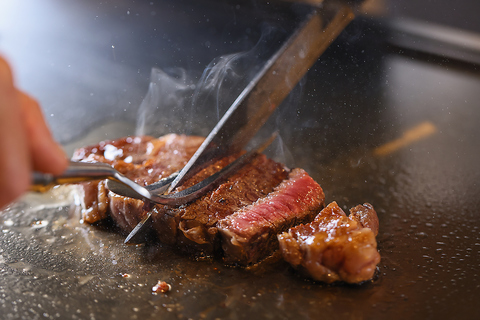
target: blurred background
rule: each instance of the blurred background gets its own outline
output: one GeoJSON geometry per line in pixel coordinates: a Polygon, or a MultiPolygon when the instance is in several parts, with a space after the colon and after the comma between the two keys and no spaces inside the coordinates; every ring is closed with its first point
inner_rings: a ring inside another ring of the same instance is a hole
{"type": "MultiPolygon", "coordinates": [[[[265,47],[280,43],[302,18],[301,5],[278,1],[185,1],[99,1],[89,0],[80,2],[46,0],[39,3],[32,0],[11,1],[3,0],[0,4],[0,51],[12,62],[19,85],[38,99],[57,139],[63,144],[67,144],[85,134],[85,130],[97,127],[112,121],[124,121],[135,126],[139,106],[146,94],[152,68],[169,69],[180,68],[189,73],[190,81],[194,84],[211,61],[222,55],[252,50],[263,36],[267,38],[265,47]]],[[[453,52],[455,60],[469,54],[472,47],[461,53],[454,49],[462,48],[462,41],[471,47],[474,41],[468,37],[480,31],[480,23],[476,17],[478,3],[470,1],[440,4],[434,1],[400,1],[366,0],[358,10],[359,16],[338,42],[346,43],[337,55],[332,48],[330,54],[341,60],[381,63],[382,59],[378,56],[388,45],[441,57],[453,52]],[[445,36],[439,43],[421,44],[437,38],[440,34],[445,36]],[[461,35],[449,35],[451,30],[462,30],[461,35]],[[449,41],[454,41],[455,48],[449,50],[449,41]],[[362,51],[365,44],[369,52],[362,51]]],[[[112,127],[104,138],[110,138],[126,132],[114,133],[112,127]]],[[[368,77],[372,76],[375,66],[370,65],[368,77]]],[[[309,77],[326,78],[317,72],[309,77]]]]}

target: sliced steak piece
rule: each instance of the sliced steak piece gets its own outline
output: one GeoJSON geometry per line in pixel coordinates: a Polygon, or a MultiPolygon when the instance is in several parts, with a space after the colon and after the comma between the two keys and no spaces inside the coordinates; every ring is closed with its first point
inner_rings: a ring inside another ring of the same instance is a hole
{"type": "Polygon", "coordinates": [[[358,221],[362,227],[366,228],[370,228],[373,232],[376,237],[378,235],[379,227],[379,222],[378,217],[372,205],[368,203],[364,203],[363,205],[358,205],[350,209],[350,213],[349,218],[358,221]]]}
{"type": "MultiPolygon", "coordinates": [[[[250,204],[272,192],[288,175],[288,170],[281,164],[267,158],[263,155],[256,155],[251,161],[205,195],[188,204],[177,207],[158,205],[153,206],[152,224],[161,242],[178,246],[183,249],[210,255],[221,247],[216,226],[217,222],[245,206],[250,204]]],[[[83,161],[97,161],[109,163],[132,180],[143,185],[151,184],[182,168],[200,145],[204,138],[175,135],[171,134],[157,139],[149,137],[135,137],[103,142],[97,145],[77,150],[73,159],[83,161]]],[[[110,215],[118,226],[125,232],[130,232],[146,213],[143,201],[117,195],[110,191],[106,190],[104,181],[84,183],[84,205],[83,218],[85,222],[93,223],[110,215]]],[[[240,155],[233,155],[219,160],[203,169],[175,190],[177,192],[195,184],[234,161],[240,155]]]]}
{"type": "MultiPolygon", "coordinates": [[[[178,207],[156,205],[153,210],[153,225],[161,242],[178,245],[184,249],[191,249],[195,252],[200,252],[209,255],[221,248],[218,235],[217,222],[231,215],[240,209],[266,196],[287,177],[288,173],[285,167],[261,154],[254,157],[251,161],[210,192],[189,204],[178,207]]],[[[212,174],[213,170],[218,171],[236,158],[232,156],[223,159],[199,173],[188,181],[181,187],[184,188],[197,182],[212,174]]]]}
{"type": "Polygon", "coordinates": [[[257,262],[270,254],[279,247],[276,235],[299,223],[311,221],[316,213],[324,206],[324,194],[322,189],[303,169],[294,169],[289,175],[287,180],[283,181],[273,192],[250,205],[219,221],[218,226],[221,236],[225,262],[246,265],[257,262]]]}
{"type": "MultiPolygon", "coordinates": [[[[102,162],[111,164],[117,170],[140,185],[147,185],[153,183],[181,169],[194,153],[203,141],[203,137],[169,134],[156,139],[148,136],[138,137],[128,137],[112,141],[103,141],[96,145],[78,149],[74,153],[72,160],[88,162],[102,162]]],[[[94,223],[107,217],[109,208],[113,217],[122,228],[128,229],[131,224],[136,224],[143,213],[142,208],[143,202],[132,199],[124,204],[123,199],[106,190],[104,181],[83,183],[83,220],[88,223],[94,223]],[[120,215],[128,211],[128,217],[120,215]]]]}
{"type": "Polygon", "coordinates": [[[349,283],[358,283],[372,278],[377,265],[380,261],[375,235],[378,230],[378,219],[376,213],[370,204],[365,204],[351,209],[351,215],[347,217],[343,210],[338,206],[336,202],[332,202],[318,214],[313,222],[297,226],[278,236],[281,251],[284,259],[294,267],[303,271],[316,280],[329,283],[337,281],[343,281],[349,283]]]}
{"type": "Polygon", "coordinates": [[[108,217],[108,212],[107,210],[110,203],[108,195],[108,191],[106,188],[105,181],[93,181],[89,182],[81,183],[82,189],[81,201],[82,209],[82,220],[88,223],[94,223],[104,219],[108,217]]]}

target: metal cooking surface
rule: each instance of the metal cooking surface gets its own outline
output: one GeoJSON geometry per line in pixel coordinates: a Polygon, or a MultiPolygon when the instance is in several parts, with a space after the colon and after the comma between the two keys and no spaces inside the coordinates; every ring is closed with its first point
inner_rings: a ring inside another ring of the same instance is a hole
{"type": "MultiPolygon", "coordinates": [[[[284,264],[266,265],[262,269],[248,270],[226,267],[217,261],[196,261],[159,244],[139,247],[122,245],[124,237],[113,230],[81,224],[71,202],[71,194],[64,188],[43,196],[29,195],[0,214],[0,318],[143,319],[203,319],[346,319],[380,318],[405,319],[475,319],[480,317],[478,304],[480,267],[480,171],[479,120],[480,76],[477,67],[403,53],[384,45],[389,33],[375,23],[362,18],[350,26],[309,73],[300,95],[278,110],[270,125],[279,126],[286,150],[283,159],[307,170],[324,188],[328,202],[335,200],[345,209],[364,202],[372,202],[380,217],[380,231],[377,239],[382,259],[375,279],[360,286],[324,285],[302,278],[284,264]],[[172,285],[172,292],[153,295],[151,289],[160,279],[172,285]]],[[[216,56],[254,44],[254,40],[222,45],[214,43],[227,29],[234,34],[245,27],[241,21],[236,27],[230,21],[244,17],[239,7],[222,5],[217,9],[226,17],[218,18],[211,9],[191,9],[199,23],[188,20],[187,1],[138,4],[116,1],[116,5],[89,0],[83,4],[61,1],[42,1],[42,7],[32,0],[23,9],[1,3],[0,12],[14,12],[13,21],[31,20],[40,26],[32,29],[19,25],[15,32],[0,23],[0,49],[10,57],[22,86],[39,98],[56,135],[68,148],[132,132],[136,110],[128,106],[139,104],[147,88],[150,68],[155,65],[188,67],[195,54],[206,64],[216,56]],[[198,25],[199,43],[180,39],[198,25]],[[181,20],[187,24],[183,29],[169,20],[181,20]],[[48,19],[39,13],[56,12],[55,18],[48,19]],[[175,46],[160,48],[171,39],[175,39],[175,46]],[[169,19],[160,13],[163,5],[168,13],[169,19]],[[150,28],[161,28],[165,29],[156,35],[150,28]],[[94,124],[104,121],[110,123],[102,128],[94,124]],[[148,37],[136,39],[144,31],[148,37]]],[[[256,38],[256,20],[252,18],[251,37],[256,38]]]]}

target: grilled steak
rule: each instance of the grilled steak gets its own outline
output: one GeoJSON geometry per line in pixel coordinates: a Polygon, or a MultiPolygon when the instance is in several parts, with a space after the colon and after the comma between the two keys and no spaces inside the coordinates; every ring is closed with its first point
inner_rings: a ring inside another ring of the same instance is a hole
{"type": "Polygon", "coordinates": [[[316,213],[324,206],[324,194],[322,189],[303,169],[294,169],[289,175],[273,192],[250,205],[244,207],[220,221],[218,225],[222,238],[222,245],[226,261],[230,263],[247,264],[257,262],[278,248],[277,234],[297,224],[311,221],[316,213]]]}
{"type": "MultiPolygon", "coordinates": [[[[102,162],[111,164],[117,170],[140,185],[147,185],[153,183],[181,169],[205,139],[201,137],[170,134],[156,139],[147,136],[141,137],[128,137],[112,141],[105,141],[93,146],[77,149],[74,154],[72,160],[90,162],[102,162]]],[[[112,216],[123,229],[128,230],[128,226],[135,225],[138,221],[137,216],[142,215],[141,209],[143,202],[131,199],[133,202],[123,203],[123,197],[119,197],[105,189],[105,181],[96,181],[83,184],[83,220],[88,223],[94,223],[107,217],[110,206],[112,216]],[[129,221],[124,221],[116,214],[120,211],[129,212],[129,216],[124,218],[129,221]]]]}
{"type": "MultiPolygon", "coordinates": [[[[187,204],[179,206],[156,205],[147,208],[152,211],[152,226],[160,241],[193,253],[211,255],[219,252],[229,264],[246,265],[258,262],[280,247],[285,260],[297,268],[306,270],[314,279],[329,282],[340,280],[348,282],[358,282],[371,278],[380,258],[376,249],[375,235],[378,231],[378,219],[372,205],[366,204],[352,208],[349,218],[334,202],[321,211],[313,221],[315,214],[324,207],[325,196],[321,187],[302,169],[290,170],[259,153],[251,161],[203,196],[187,204]]],[[[129,137],[113,141],[102,142],[94,146],[78,149],[72,159],[79,161],[97,161],[109,163],[129,178],[142,185],[151,184],[181,169],[202,143],[204,138],[171,134],[156,139],[149,137],[129,137]]],[[[145,214],[146,207],[142,201],[117,195],[107,189],[104,180],[83,184],[84,194],[83,220],[90,224],[110,216],[119,227],[126,232],[130,232],[145,214]]],[[[175,191],[180,191],[197,183],[231,163],[239,155],[232,155],[216,161],[198,172],[175,191]]]]}
{"type": "Polygon", "coordinates": [[[305,272],[313,279],[329,283],[337,281],[343,281],[349,283],[358,283],[372,278],[380,258],[377,248],[375,236],[378,231],[378,219],[376,213],[370,204],[360,205],[350,210],[350,215],[347,217],[343,210],[335,202],[331,203],[318,214],[313,222],[296,226],[278,236],[281,251],[284,259],[294,267],[305,272]]]}
{"type": "Polygon", "coordinates": [[[358,205],[350,209],[350,213],[349,218],[355,220],[360,223],[362,227],[366,228],[370,228],[376,237],[378,235],[379,227],[379,222],[378,217],[372,205],[368,203],[364,203],[363,205],[358,205]]]}
{"type": "MultiPolygon", "coordinates": [[[[198,199],[186,205],[175,207],[160,205],[154,205],[152,217],[153,226],[161,242],[178,246],[184,249],[211,255],[220,248],[220,240],[217,227],[217,222],[272,192],[288,175],[288,171],[283,165],[268,159],[263,155],[256,155],[251,161],[211,191],[198,199]]],[[[114,141],[102,142],[97,145],[77,150],[73,159],[79,161],[99,161],[108,163],[137,183],[145,185],[153,183],[182,168],[201,143],[204,138],[175,135],[169,135],[156,139],[149,137],[126,138],[114,141]]],[[[142,201],[117,195],[107,190],[103,181],[84,183],[84,200],[83,221],[93,223],[110,215],[121,229],[129,233],[145,214],[142,201]]],[[[219,160],[196,174],[175,191],[179,191],[195,184],[232,162],[239,155],[234,155],[219,160]]]]}
{"type": "MultiPolygon", "coordinates": [[[[228,178],[225,182],[190,204],[176,207],[156,205],[153,210],[153,225],[161,242],[175,244],[208,254],[211,254],[220,247],[217,224],[221,220],[242,208],[269,194],[281,181],[285,179],[288,173],[284,166],[269,159],[262,155],[257,155],[253,160],[228,178]]],[[[234,158],[220,165],[223,167],[234,158]]],[[[188,180],[184,186],[191,185],[188,180]]],[[[199,179],[198,173],[194,178],[199,179]]],[[[205,177],[209,175],[204,173],[205,177]]]]}

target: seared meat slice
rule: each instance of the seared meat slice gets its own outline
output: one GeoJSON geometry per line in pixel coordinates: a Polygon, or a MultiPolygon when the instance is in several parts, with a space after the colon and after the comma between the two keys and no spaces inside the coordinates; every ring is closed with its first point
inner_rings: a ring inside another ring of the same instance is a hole
{"type": "Polygon", "coordinates": [[[378,231],[378,219],[376,213],[370,203],[355,207],[351,210],[351,214],[347,217],[343,210],[338,206],[336,202],[332,202],[318,214],[313,222],[294,227],[278,236],[281,251],[284,259],[294,267],[305,272],[314,279],[329,283],[336,281],[344,281],[348,283],[358,283],[372,278],[377,265],[380,261],[375,235],[378,231]]]}
{"type": "Polygon", "coordinates": [[[350,209],[350,213],[349,218],[357,221],[365,228],[370,228],[373,232],[376,237],[378,235],[379,227],[379,221],[376,213],[372,205],[368,203],[364,203],[363,205],[358,205],[350,209]]]}
{"type": "Polygon", "coordinates": [[[94,223],[101,220],[107,218],[108,214],[107,210],[110,203],[110,200],[108,194],[109,193],[106,188],[105,181],[94,181],[86,182],[81,184],[83,193],[81,197],[82,205],[82,220],[88,223],[94,223]]]}
{"type": "MultiPolygon", "coordinates": [[[[280,247],[283,257],[295,267],[306,270],[314,279],[329,282],[340,280],[348,282],[358,282],[371,278],[380,257],[376,249],[375,235],[378,231],[378,219],[372,205],[366,204],[352,208],[349,218],[334,202],[320,212],[313,222],[309,223],[324,205],[324,194],[322,188],[302,169],[289,170],[279,163],[260,154],[253,157],[251,161],[200,198],[181,206],[154,205],[152,211],[152,226],[160,241],[197,254],[202,253],[208,255],[223,251],[225,261],[232,264],[247,265],[258,262],[280,247]],[[293,227],[301,223],[307,224],[293,227]]],[[[74,160],[107,162],[138,184],[149,185],[181,169],[202,143],[204,138],[171,134],[156,139],[149,137],[130,137],[112,141],[101,142],[97,145],[77,150],[74,156],[74,160]]],[[[84,221],[90,223],[103,219],[109,214],[122,231],[129,232],[144,216],[146,207],[142,201],[117,195],[106,189],[104,181],[84,183],[84,221]]],[[[239,155],[232,155],[219,160],[203,169],[178,188],[176,192],[189,187],[218,171],[233,161],[239,155]]]]}
{"type": "MultiPolygon", "coordinates": [[[[231,215],[240,209],[271,193],[277,185],[281,183],[287,176],[288,172],[284,166],[260,154],[254,157],[252,161],[247,164],[210,192],[189,204],[178,207],[156,205],[153,210],[153,226],[160,240],[165,243],[174,244],[187,249],[191,249],[195,252],[211,254],[221,248],[218,235],[217,222],[231,215]]],[[[217,170],[233,161],[235,157],[228,157],[221,160],[214,165],[201,172],[185,183],[184,188],[210,175],[213,167],[217,170]]]]}
{"type": "Polygon", "coordinates": [[[271,253],[279,247],[276,235],[299,223],[308,222],[312,220],[316,212],[324,206],[324,194],[322,189],[303,169],[294,169],[284,181],[270,194],[243,208],[218,222],[218,228],[221,234],[225,262],[245,265],[257,262],[271,253]]]}
{"type": "MultiPolygon", "coordinates": [[[[230,215],[241,208],[267,195],[288,176],[288,171],[283,165],[267,158],[263,155],[256,155],[251,161],[208,193],[191,203],[177,207],[158,205],[153,206],[152,224],[161,242],[178,246],[184,249],[207,254],[213,254],[215,250],[221,248],[216,225],[218,221],[230,215]]],[[[84,161],[97,161],[109,163],[132,180],[143,185],[151,184],[182,168],[200,145],[204,138],[170,134],[156,139],[149,137],[135,137],[103,142],[97,145],[77,150],[73,159],[84,161]]],[[[107,190],[103,181],[84,183],[84,205],[83,218],[85,222],[93,223],[110,215],[118,226],[126,232],[130,232],[145,214],[143,201],[117,195],[107,190]]],[[[231,163],[239,155],[233,155],[219,160],[203,169],[175,190],[179,191],[197,183],[231,163]]]]}
{"type": "MultiPolygon", "coordinates": [[[[76,161],[109,163],[120,172],[137,183],[143,185],[151,184],[181,169],[205,139],[201,137],[170,134],[156,139],[148,136],[140,137],[128,137],[112,141],[103,141],[96,145],[82,148],[76,150],[72,159],[76,161]]],[[[122,203],[124,197],[120,198],[112,193],[107,193],[104,181],[83,183],[83,220],[88,223],[94,223],[107,217],[109,206],[114,219],[119,218],[117,222],[122,228],[128,229],[128,225],[135,224],[143,213],[142,208],[143,202],[133,199],[129,199],[134,202],[122,203]],[[128,217],[119,217],[118,212],[130,212],[128,217]],[[133,220],[126,224],[123,218],[133,220]]]]}

